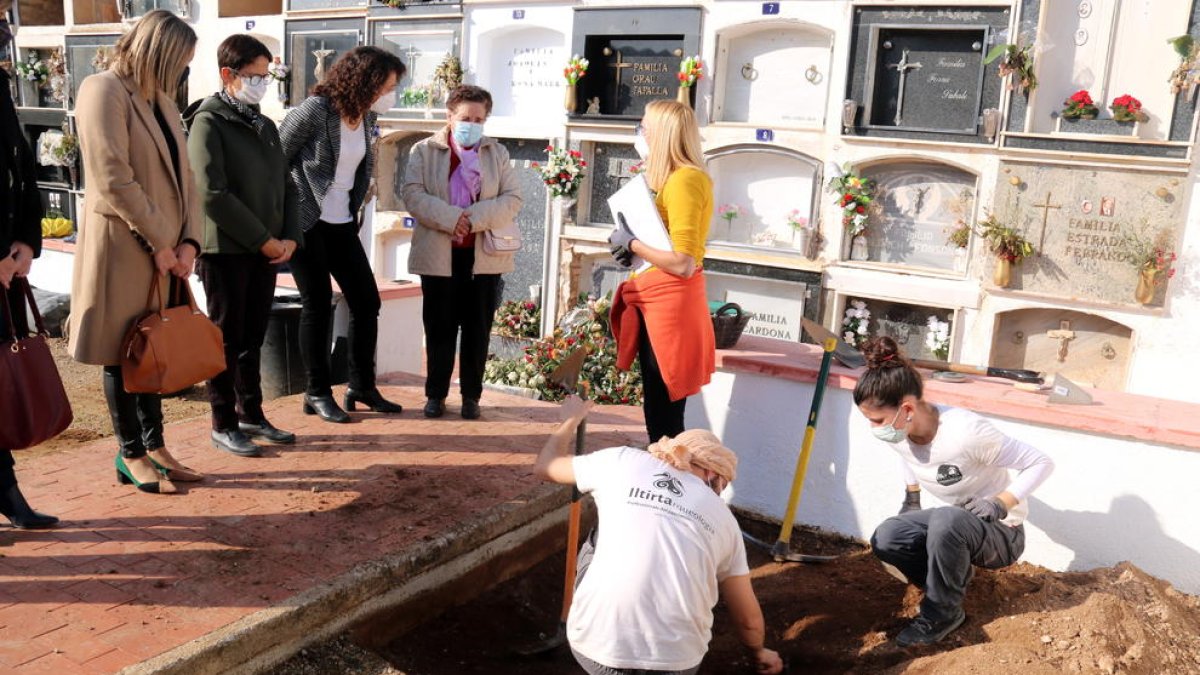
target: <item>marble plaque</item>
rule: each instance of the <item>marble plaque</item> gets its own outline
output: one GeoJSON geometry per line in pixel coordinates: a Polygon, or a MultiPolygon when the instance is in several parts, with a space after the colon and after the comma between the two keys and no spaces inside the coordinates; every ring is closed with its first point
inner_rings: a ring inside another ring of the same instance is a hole
{"type": "Polygon", "coordinates": [[[752,312],[753,316],[746,325],[742,334],[794,342],[799,342],[801,334],[801,320],[803,316],[804,304],[803,298],[780,297],[775,294],[767,294],[730,290],[725,293],[725,301],[738,304],[744,311],[752,312]]]}
{"type": "Polygon", "coordinates": [[[970,28],[931,27],[927,28],[879,28],[874,36],[874,67],[866,115],[869,125],[974,134],[977,129],[983,85],[983,46],[987,44],[986,27],[970,28]]]}
{"type": "Polygon", "coordinates": [[[1076,384],[1112,390],[1124,390],[1132,347],[1132,329],[1100,316],[1067,310],[1032,308],[998,314],[990,365],[995,367],[1028,369],[1048,373],[1061,373],[1076,384]]]}
{"type": "MultiPolygon", "coordinates": [[[[1035,247],[1035,254],[1015,266],[1011,288],[1071,299],[1133,304],[1138,272],[1130,260],[1130,237],[1153,240],[1162,237],[1174,248],[1185,221],[1183,207],[1186,186],[1176,175],[1003,163],[995,193],[995,213],[1002,222],[1014,224],[1035,247]]],[[[989,264],[984,273],[992,273],[989,264]]],[[[1159,302],[1164,295],[1160,287],[1159,302]]]]}
{"type": "Polygon", "coordinates": [[[955,269],[957,248],[946,243],[947,236],[958,224],[971,222],[974,209],[976,178],[969,173],[948,166],[929,163],[887,165],[865,172],[865,176],[877,182],[875,206],[867,230],[869,260],[950,271],[955,269]]]}
{"type": "Polygon", "coordinates": [[[678,88],[677,74],[684,44],[683,35],[638,37],[594,36],[588,38],[586,56],[590,62],[589,72],[579,84],[584,101],[599,97],[599,115],[641,116],[646,104],[653,100],[674,98],[678,88]]]}
{"type": "Polygon", "coordinates": [[[606,201],[629,180],[634,176],[629,169],[641,160],[630,144],[596,143],[593,147],[593,155],[588,167],[591,171],[590,214],[588,221],[592,224],[606,224],[613,225],[613,217],[606,201]]]}
{"type": "Polygon", "coordinates": [[[524,201],[517,215],[517,222],[521,232],[522,248],[516,253],[513,272],[504,275],[503,300],[525,299],[529,297],[529,286],[543,283],[545,250],[544,243],[547,214],[546,188],[537,171],[531,167],[531,163],[545,161],[545,150],[549,140],[523,140],[500,139],[510,154],[510,160],[518,176],[524,201]]]}
{"type": "Polygon", "coordinates": [[[562,70],[567,58],[564,34],[547,28],[529,27],[508,32],[491,40],[481,40],[479,44],[495,57],[488,59],[478,84],[490,90],[494,98],[493,115],[543,118],[561,116],[564,84],[562,70]]]}
{"type": "Polygon", "coordinates": [[[828,93],[831,52],[829,36],[809,28],[776,26],[722,40],[722,69],[719,74],[721,92],[717,108],[718,120],[730,122],[757,122],[767,125],[820,125],[824,119],[828,93]]]}

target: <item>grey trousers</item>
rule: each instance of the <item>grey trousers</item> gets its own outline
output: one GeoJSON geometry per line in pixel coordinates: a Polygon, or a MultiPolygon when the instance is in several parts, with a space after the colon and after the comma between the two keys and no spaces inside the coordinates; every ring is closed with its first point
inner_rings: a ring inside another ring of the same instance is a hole
{"type": "Polygon", "coordinates": [[[1014,528],[1000,523],[987,523],[961,507],[943,507],[910,512],[887,519],[876,529],[871,539],[872,550],[878,558],[898,568],[910,582],[926,591],[920,607],[921,615],[933,621],[944,621],[958,616],[967,585],[972,575],[972,565],[995,570],[1015,563],[1024,550],[1025,536],[1023,525],[1014,528]]]}

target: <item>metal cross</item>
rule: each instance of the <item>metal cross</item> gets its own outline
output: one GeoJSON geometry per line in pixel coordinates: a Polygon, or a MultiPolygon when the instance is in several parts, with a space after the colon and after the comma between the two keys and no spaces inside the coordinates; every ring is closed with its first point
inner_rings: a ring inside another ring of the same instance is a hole
{"type": "Polygon", "coordinates": [[[1039,257],[1042,256],[1042,251],[1044,247],[1045,232],[1047,228],[1049,209],[1060,209],[1061,205],[1050,204],[1052,192],[1048,192],[1044,204],[1033,204],[1034,208],[1043,208],[1043,219],[1038,248],[1037,253],[1039,257]]]}
{"type": "Polygon", "coordinates": [[[620,97],[621,73],[622,69],[633,67],[635,64],[628,62],[623,62],[623,54],[618,50],[610,50],[616,53],[616,63],[612,66],[614,69],[614,104],[620,97]]]}
{"type": "Polygon", "coordinates": [[[1060,328],[1056,330],[1051,330],[1047,332],[1047,336],[1052,339],[1060,340],[1060,345],[1058,353],[1058,362],[1065,362],[1068,352],[1068,343],[1076,337],[1076,333],[1070,329],[1072,323],[1068,320],[1062,320],[1060,323],[1060,328]]]}
{"type": "Polygon", "coordinates": [[[888,65],[887,67],[896,69],[899,74],[899,87],[894,124],[899,127],[902,123],[902,115],[907,73],[910,70],[914,70],[922,68],[922,64],[918,62],[909,63],[908,59],[909,53],[909,49],[903,49],[900,61],[895,64],[888,65]]]}

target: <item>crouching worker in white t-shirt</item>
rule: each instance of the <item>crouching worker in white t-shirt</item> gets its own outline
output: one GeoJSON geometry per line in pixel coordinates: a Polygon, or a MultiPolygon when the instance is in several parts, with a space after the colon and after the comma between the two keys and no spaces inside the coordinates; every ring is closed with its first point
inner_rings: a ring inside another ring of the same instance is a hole
{"type": "Polygon", "coordinates": [[[725,600],[741,638],[755,658],[759,673],[780,673],[783,665],[778,653],[764,647],[764,620],[751,586],[744,546],[736,519],[718,495],[735,477],[737,457],[707,430],[690,430],[650,446],[649,453],[632,447],[613,447],[575,458],[567,456],[568,446],[590,405],[572,396],[562,405],[566,420],[555,430],[540,453],[534,468],[536,475],[561,484],[576,484],[581,492],[592,494],[599,512],[600,532],[593,554],[585,550],[580,556],[580,573],[566,625],[570,644],[577,661],[592,675],[695,674],[708,648],[718,591],[725,600]]]}

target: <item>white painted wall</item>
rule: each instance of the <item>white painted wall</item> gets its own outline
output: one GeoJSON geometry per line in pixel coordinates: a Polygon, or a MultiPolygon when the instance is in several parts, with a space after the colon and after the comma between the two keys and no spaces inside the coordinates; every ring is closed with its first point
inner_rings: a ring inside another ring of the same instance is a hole
{"type": "MultiPolygon", "coordinates": [[[[1055,570],[1084,570],[1128,560],[1188,593],[1200,593],[1200,519],[1196,518],[1195,476],[1200,475],[1200,452],[991,418],[999,429],[1046,452],[1056,463],[1056,471],[1031,498],[1026,551],[1022,559],[1055,570]]],[[[739,455],[738,479],[733,483],[731,504],[779,521],[784,514],[814,388],[811,384],[757,375],[722,371],[688,404],[687,427],[708,427],[739,455]]],[[[826,389],[796,521],[866,540],[880,522],[898,511],[904,491],[896,454],[872,437],[867,424],[854,407],[850,390],[826,389]]],[[[928,494],[922,494],[925,507],[934,501],[928,494]]]]}

